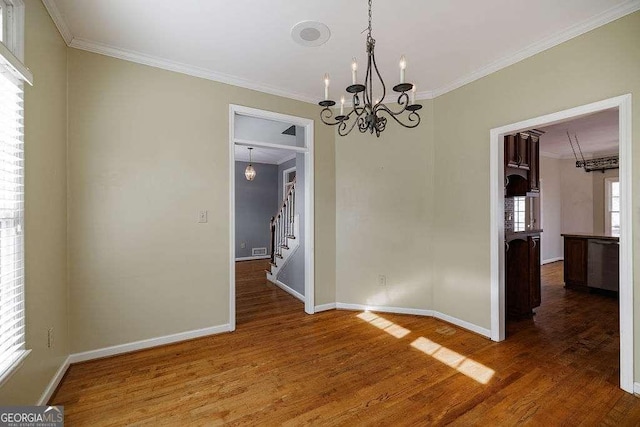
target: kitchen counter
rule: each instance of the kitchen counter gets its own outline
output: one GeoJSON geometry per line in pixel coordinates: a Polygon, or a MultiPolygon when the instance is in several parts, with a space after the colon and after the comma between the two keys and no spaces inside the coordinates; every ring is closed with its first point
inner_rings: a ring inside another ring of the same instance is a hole
{"type": "Polygon", "coordinates": [[[617,292],[619,288],[619,237],[609,235],[580,233],[568,234],[562,234],[564,241],[564,275],[565,287],[570,289],[583,290],[598,289],[617,292]]]}
{"type": "Polygon", "coordinates": [[[517,239],[522,239],[526,241],[527,237],[539,235],[543,230],[541,229],[529,229],[531,230],[519,231],[505,231],[505,240],[508,242],[517,239]]]}
{"type": "Polygon", "coordinates": [[[591,239],[606,240],[619,241],[619,237],[615,236],[600,234],[577,233],[573,233],[571,234],[562,234],[560,235],[564,237],[575,238],[591,239]]]}

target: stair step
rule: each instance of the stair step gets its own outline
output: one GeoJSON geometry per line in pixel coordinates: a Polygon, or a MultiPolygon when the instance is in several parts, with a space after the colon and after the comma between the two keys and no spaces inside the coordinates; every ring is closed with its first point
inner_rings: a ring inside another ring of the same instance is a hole
{"type": "Polygon", "coordinates": [[[276,254],[276,257],[282,259],[283,259],[283,256],[278,254],[276,254]]]}
{"type": "Polygon", "coordinates": [[[292,235],[287,235],[286,237],[290,239],[296,239],[296,237],[292,235]]]}
{"type": "Polygon", "coordinates": [[[288,250],[289,248],[289,246],[285,245],[280,245],[281,248],[286,249],[288,250]]]}

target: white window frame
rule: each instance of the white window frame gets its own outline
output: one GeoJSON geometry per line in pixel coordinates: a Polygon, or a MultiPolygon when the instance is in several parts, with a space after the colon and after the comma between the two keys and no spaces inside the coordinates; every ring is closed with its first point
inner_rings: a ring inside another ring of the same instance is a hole
{"type": "Polygon", "coordinates": [[[296,166],[283,170],[283,181],[282,179],[283,185],[283,190],[282,195],[283,199],[288,193],[290,187],[293,181],[287,181],[288,176],[291,172],[296,171],[296,175],[297,177],[297,173],[296,166]]]}
{"type": "MultiPolygon", "coordinates": [[[[24,65],[24,28],[25,6],[23,0],[1,0],[3,8],[3,40],[0,44],[0,66],[10,70],[18,79],[32,84],[33,80],[32,74],[24,65]]],[[[17,371],[31,351],[26,346],[26,331],[21,352],[17,358],[4,371],[0,372],[0,387],[17,371]]],[[[26,307],[22,316],[22,321],[26,328],[26,307]]],[[[25,288],[25,276],[23,271],[23,295],[26,295],[25,288]]],[[[24,239],[22,245],[22,252],[23,268],[24,270],[24,239]]],[[[23,304],[26,304],[26,298],[23,296],[23,304]]],[[[23,173],[23,184],[24,182],[24,171],[23,173]]]]}
{"type": "MultiPolygon", "coordinates": [[[[612,209],[612,199],[611,188],[613,183],[619,183],[619,177],[610,177],[605,179],[605,199],[604,203],[605,229],[605,233],[610,235],[614,235],[612,231],[611,216],[612,212],[614,212],[612,209]]],[[[620,215],[620,210],[617,210],[618,214],[620,215]]],[[[619,236],[619,233],[615,234],[615,235],[619,236]]]]}
{"type": "Polygon", "coordinates": [[[3,15],[3,43],[20,61],[24,62],[24,14],[25,8],[23,0],[0,0],[0,5],[2,5],[3,15]]]}

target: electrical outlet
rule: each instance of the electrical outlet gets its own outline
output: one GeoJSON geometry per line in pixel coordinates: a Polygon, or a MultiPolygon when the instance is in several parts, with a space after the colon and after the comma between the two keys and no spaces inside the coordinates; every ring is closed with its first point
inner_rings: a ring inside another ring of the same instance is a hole
{"type": "Polygon", "coordinates": [[[383,287],[387,285],[387,279],[385,275],[379,275],[378,278],[378,285],[383,287]]]}
{"type": "Polygon", "coordinates": [[[242,249],[246,248],[246,242],[241,242],[240,246],[242,249]]]}
{"type": "Polygon", "coordinates": [[[200,212],[199,210],[198,222],[201,223],[207,223],[208,221],[208,211],[206,210],[201,210],[200,212]]]}
{"type": "Polygon", "coordinates": [[[48,337],[47,346],[48,348],[52,348],[54,344],[54,329],[53,327],[48,329],[48,337]]]}

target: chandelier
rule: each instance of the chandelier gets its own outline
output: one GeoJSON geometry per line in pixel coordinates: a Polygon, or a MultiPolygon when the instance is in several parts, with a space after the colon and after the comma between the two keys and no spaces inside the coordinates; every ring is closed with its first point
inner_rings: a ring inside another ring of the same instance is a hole
{"type": "Polygon", "coordinates": [[[420,115],[416,112],[423,107],[415,102],[416,86],[405,81],[406,60],[403,54],[400,60],[400,83],[393,87],[394,92],[399,93],[397,101],[399,109],[395,111],[385,105],[386,87],[376,63],[375,54],[375,40],[372,36],[372,0],[368,0],[368,24],[366,45],[368,61],[364,84],[358,84],[357,79],[357,63],[354,57],[352,63],[352,84],[346,88],[346,92],[353,96],[351,111],[345,114],[345,96],[340,97],[340,114],[334,117],[331,108],[337,103],[329,98],[329,87],[330,81],[328,73],[324,77],[324,100],[318,103],[322,108],[320,115],[322,122],[328,125],[337,126],[339,135],[344,136],[348,135],[356,125],[361,133],[368,131],[378,137],[385,130],[387,123],[387,115],[405,128],[416,128],[420,122],[420,115]],[[376,77],[382,89],[382,96],[374,99],[374,81],[376,77]]]}
{"type": "Polygon", "coordinates": [[[249,165],[246,167],[245,172],[245,176],[248,181],[252,181],[254,180],[256,176],[256,172],[252,164],[252,157],[251,155],[253,148],[251,147],[248,148],[249,152],[249,157],[250,157],[249,161],[249,165]]]}

